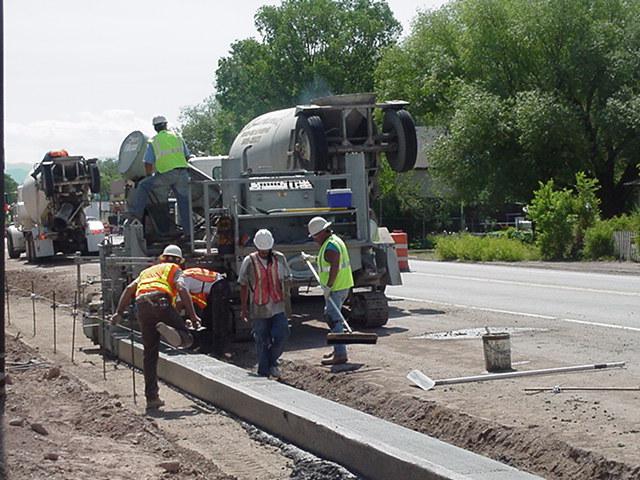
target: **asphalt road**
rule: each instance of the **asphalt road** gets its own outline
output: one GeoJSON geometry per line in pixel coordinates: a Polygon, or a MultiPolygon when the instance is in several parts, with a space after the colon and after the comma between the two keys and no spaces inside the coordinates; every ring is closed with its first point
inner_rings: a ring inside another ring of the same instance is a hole
{"type": "Polygon", "coordinates": [[[604,328],[619,329],[640,332],[640,276],[622,275],[489,265],[423,261],[413,260],[410,265],[412,271],[403,275],[404,286],[388,287],[387,295],[429,303],[454,305],[459,307],[515,314],[531,317],[594,325],[604,328]]]}

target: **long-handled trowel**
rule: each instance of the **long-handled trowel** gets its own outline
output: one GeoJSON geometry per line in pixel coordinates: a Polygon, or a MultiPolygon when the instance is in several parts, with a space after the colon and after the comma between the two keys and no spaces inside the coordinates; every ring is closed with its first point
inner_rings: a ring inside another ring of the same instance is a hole
{"type": "MultiPolygon", "coordinates": [[[[327,334],[327,342],[329,345],[336,344],[377,344],[378,335],[374,333],[368,333],[354,332],[344,317],[340,309],[336,305],[331,297],[328,297],[328,300],[334,309],[338,312],[346,331],[342,333],[335,333],[331,332],[327,334]]],[[[318,284],[322,285],[318,274],[309,260],[308,255],[302,252],[301,256],[303,258],[318,284]]]]}

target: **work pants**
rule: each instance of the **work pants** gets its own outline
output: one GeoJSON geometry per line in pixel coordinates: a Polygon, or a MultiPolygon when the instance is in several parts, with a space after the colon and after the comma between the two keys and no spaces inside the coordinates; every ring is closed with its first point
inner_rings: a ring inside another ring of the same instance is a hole
{"type": "MultiPolygon", "coordinates": [[[[349,294],[349,289],[343,289],[345,290],[331,291],[330,296],[335,306],[325,298],[325,311],[324,309],[325,318],[332,333],[344,333],[344,324],[340,315],[340,311],[349,294]]],[[[334,357],[343,358],[347,358],[347,349],[345,344],[334,344],[334,357]]]]}
{"type": "Polygon", "coordinates": [[[143,370],[145,381],[145,395],[148,400],[158,399],[158,386],[157,367],[159,355],[160,335],[156,328],[157,323],[162,322],[177,329],[186,345],[191,341],[191,335],[187,329],[184,321],[171,305],[168,295],[154,295],[152,300],[142,299],[136,300],[136,315],[142,336],[142,340],[144,348],[143,355],[143,370]]]}
{"type": "Polygon", "coordinates": [[[279,313],[269,318],[252,320],[253,335],[254,337],[258,362],[258,375],[265,376],[269,375],[271,367],[275,367],[284,350],[285,343],[290,334],[288,322],[285,313],[279,313]]]}

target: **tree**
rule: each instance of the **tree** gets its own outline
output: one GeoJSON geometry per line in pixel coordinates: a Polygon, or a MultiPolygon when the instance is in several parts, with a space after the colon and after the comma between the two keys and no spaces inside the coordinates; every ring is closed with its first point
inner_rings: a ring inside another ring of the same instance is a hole
{"type": "Polygon", "coordinates": [[[17,202],[17,193],[18,185],[16,181],[10,175],[5,172],[4,175],[4,185],[5,199],[6,203],[11,204],[17,202]]]}
{"type": "Polygon", "coordinates": [[[243,39],[232,44],[229,56],[220,59],[215,75],[216,98],[206,99],[203,104],[183,110],[183,131],[185,138],[193,144],[208,146],[219,152],[226,152],[240,129],[253,118],[269,111],[289,107],[323,95],[372,91],[374,72],[384,47],[393,44],[400,32],[400,26],[384,0],[284,0],[280,6],[262,6],[255,15],[255,24],[261,39],[243,39]]]}
{"type": "Polygon", "coordinates": [[[464,202],[488,202],[495,205],[504,201],[528,202],[537,183],[553,179],[561,187],[570,185],[578,170],[598,179],[603,213],[607,217],[624,210],[628,205],[631,193],[623,184],[639,177],[637,164],[640,157],[640,32],[640,3],[626,0],[531,0],[459,0],[433,12],[424,12],[417,17],[412,33],[401,45],[387,50],[376,72],[376,89],[385,98],[405,98],[412,103],[412,112],[419,122],[446,127],[448,132],[431,154],[435,175],[454,189],[464,202]]]}
{"type": "Polygon", "coordinates": [[[100,195],[101,199],[108,199],[111,189],[111,184],[113,180],[123,178],[118,169],[117,161],[113,158],[106,158],[101,160],[100,160],[98,165],[100,172],[101,193],[100,195]]]}

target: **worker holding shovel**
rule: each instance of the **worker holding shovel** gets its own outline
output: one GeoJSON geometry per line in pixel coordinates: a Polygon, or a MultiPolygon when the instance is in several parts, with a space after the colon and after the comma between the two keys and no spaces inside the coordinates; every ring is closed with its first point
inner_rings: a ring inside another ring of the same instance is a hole
{"type": "MultiPolygon", "coordinates": [[[[350,290],[354,284],[348,250],[343,240],[330,229],[332,223],[321,217],[313,217],[308,224],[309,235],[321,246],[316,260],[318,268],[319,282],[325,298],[325,318],[332,332],[341,334],[344,330],[344,324],[340,309],[347,298],[350,290]]],[[[333,352],[326,354],[321,362],[324,365],[335,365],[347,363],[348,358],[346,344],[334,344],[333,352]]]]}

